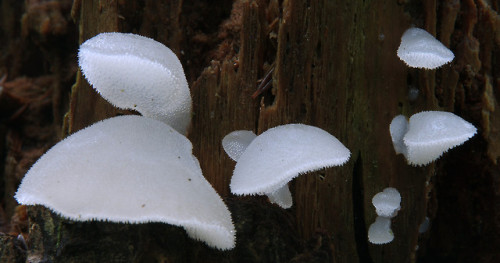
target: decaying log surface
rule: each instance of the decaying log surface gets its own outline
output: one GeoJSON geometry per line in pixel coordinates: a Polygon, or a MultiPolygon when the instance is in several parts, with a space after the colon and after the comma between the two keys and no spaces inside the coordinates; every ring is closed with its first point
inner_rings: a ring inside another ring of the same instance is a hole
{"type": "Polygon", "coordinates": [[[82,0],[74,2],[71,11],[67,1],[26,1],[24,8],[13,1],[0,1],[4,13],[13,13],[2,21],[1,36],[9,40],[1,48],[11,59],[0,58],[0,69],[8,75],[4,93],[0,93],[1,123],[2,146],[3,197],[4,222],[14,214],[18,220],[9,227],[2,222],[2,231],[12,234],[0,236],[1,248],[0,259],[13,263],[25,257],[34,262],[393,262],[495,262],[500,260],[500,191],[500,109],[500,6],[496,1],[474,0],[340,1],[271,0],[239,1],[142,1],[82,0]],[[62,38],[75,48],[77,39],[71,39],[70,12],[79,30],[79,43],[101,32],[131,32],[150,37],[167,45],[178,55],[185,69],[193,99],[193,118],[189,136],[206,178],[223,198],[231,211],[237,232],[237,246],[233,251],[219,252],[188,238],[183,229],[162,224],[131,225],[99,222],[78,223],[63,219],[42,207],[28,207],[28,227],[23,206],[14,211],[13,192],[28,164],[54,143],[60,126],[64,127],[62,134],[72,133],[102,119],[131,112],[119,111],[101,99],[78,72],[70,97],[68,79],[75,71],[76,50],[58,53],[48,45],[62,38]],[[234,164],[221,148],[221,139],[232,130],[252,130],[258,134],[280,124],[302,123],[318,126],[336,136],[352,153],[348,164],[300,176],[290,184],[295,204],[290,210],[280,209],[261,197],[234,197],[228,188],[234,164]],[[465,144],[450,151],[437,161],[425,167],[410,167],[401,155],[395,155],[388,129],[391,119],[399,114],[409,115],[426,110],[451,111],[478,126],[478,134],[465,144]],[[410,26],[422,27],[435,36],[455,53],[455,61],[437,70],[408,69],[396,55],[401,35],[410,26]],[[383,246],[369,244],[366,231],[376,216],[371,200],[372,196],[389,186],[397,188],[402,196],[402,209],[392,222],[395,241],[383,246]],[[14,44],[22,30],[25,42],[45,51],[40,57],[21,54],[14,44]],[[44,59],[50,68],[22,66],[22,59],[44,59]],[[270,73],[272,77],[269,89],[252,99],[261,81],[270,73]],[[46,137],[28,137],[27,132],[19,132],[17,126],[35,129],[46,137]],[[426,233],[419,234],[419,226],[428,216],[432,225],[426,233]],[[27,88],[33,89],[37,97],[14,96],[27,88]],[[42,121],[32,122],[47,106],[51,109],[42,121]],[[43,87],[51,87],[51,102],[44,100],[43,87]],[[28,252],[16,236],[19,232],[26,237],[28,252]],[[22,29],[13,22],[24,13],[22,29]],[[68,97],[69,103],[63,126],[62,116],[68,97]],[[52,24],[36,14],[49,14],[52,24]],[[27,41],[25,36],[38,37],[40,41],[27,41]],[[18,113],[29,101],[30,109],[18,113]],[[57,26],[65,24],[66,32],[57,26]],[[30,143],[18,144],[28,138],[30,143]]]}

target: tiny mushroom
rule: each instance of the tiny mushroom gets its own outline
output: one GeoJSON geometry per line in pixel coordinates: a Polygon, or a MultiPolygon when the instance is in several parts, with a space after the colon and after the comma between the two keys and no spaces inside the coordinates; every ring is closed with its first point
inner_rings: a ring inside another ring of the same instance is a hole
{"type": "Polygon", "coordinates": [[[430,220],[430,218],[426,216],[421,224],[420,223],[419,229],[419,233],[422,234],[428,231],[429,228],[431,223],[430,220]]]}
{"type": "Polygon", "coordinates": [[[4,84],[7,77],[6,73],[5,75],[3,75],[0,79],[0,96],[3,92],[3,84],[4,84]]]}
{"type": "Polygon", "coordinates": [[[408,122],[405,116],[401,115],[397,115],[392,121],[390,125],[390,133],[396,154],[403,154],[405,157],[407,154],[407,148],[404,144],[404,143],[403,139],[408,130],[408,122]]]}
{"type": "Polygon", "coordinates": [[[397,51],[397,56],[409,66],[416,68],[434,69],[451,62],[454,58],[454,54],[439,41],[426,31],[419,28],[411,28],[406,30],[401,39],[401,43],[397,51]]]}
{"type": "MultiPolygon", "coordinates": [[[[292,207],[292,197],[287,185],[289,181],[301,174],[325,168],[344,164],[350,158],[350,151],[339,141],[329,133],[319,128],[302,124],[287,124],[270,129],[251,140],[251,133],[244,136],[235,136],[233,131],[223,141],[224,148],[229,156],[236,156],[236,164],[230,184],[231,193],[238,195],[267,195],[272,203],[275,203],[284,208],[292,207]],[[242,154],[232,154],[228,145],[239,145],[244,149],[242,154]]],[[[243,134],[239,130],[237,134],[243,134]]]]}
{"type": "Polygon", "coordinates": [[[400,210],[401,196],[397,189],[389,187],[378,193],[372,198],[372,203],[376,210],[377,215],[389,218],[396,216],[398,211],[400,210]]]}
{"type": "Polygon", "coordinates": [[[412,115],[407,125],[406,120],[400,115],[394,118],[390,126],[390,131],[396,153],[403,153],[408,161],[411,165],[420,166],[428,164],[437,159],[445,152],[454,147],[462,144],[475,135],[477,130],[473,125],[454,114],[449,112],[435,111],[425,111],[412,115]],[[400,136],[404,133],[403,137],[400,136]]]}
{"type": "Polygon", "coordinates": [[[401,196],[398,190],[394,188],[389,187],[378,193],[372,198],[372,203],[376,209],[377,217],[375,222],[370,225],[368,233],[368,238],[371,243],[376,244],[385,244],[391,242],[394,238],[394,234],[391,229],[391,218],[396,216],[400,208],[401,196]]]}
{"type": "Polygon", "coordinates": [[[168,124],[182,134],[186,134],[191,118],[191,110],[192,104],[190,92],[181,63],[175,54],[166,46],[152,39],[134,34],[120,33],[102,33],[84,42],[80,47],[78,54],[79,65],[83,74],[88,81],[105,99],[118,108],[136,110],[144,116],[159,120],[168,124]]]}
{"type": "Polygon", "coordinates": [[[78,221],[101,220],[114,222],[135,223],[160,222],[184,227],[190,237],[206,242],[209,246],[224,250],[233,248],[235,244],[235,232],[230,213],[223,201],[203,176],[198,160],[192,155],[192,146],[188,139],[169,126],[159,121],[139,116],[129,115],[107,119],[75,133],[55,145],[36,162],[24,177],[15,197],[20,204],[31,205],[42,205],[67,218],[78,221]]]}
{"type": "Polygon", "coordinates": [[[370,243],[377,244],[386,244],[391,242],[394,238],[394,233],[392,232],[391,225],[391,219],[386,217],[378,216],[375,222],[370,225],[368,232],[368,239],[370,243]]]}

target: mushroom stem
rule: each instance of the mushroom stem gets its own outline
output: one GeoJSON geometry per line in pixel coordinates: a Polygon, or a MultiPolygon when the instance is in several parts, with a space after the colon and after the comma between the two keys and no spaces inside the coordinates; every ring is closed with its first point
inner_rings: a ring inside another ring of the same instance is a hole
{"type": "Polygon", "coordinates": [[[276,191],[269,193],[266,194],[268,197],[271,203],[274,203],[278,205],[283,208],[287,209],[291,207],[293,203],[292,196],[287,183],[282,187],[277,189],[276,191]]]}
{"type": "Polygon", "coordinates": [[[391,242],[394,238],[394,234],[391,228],[391,222],[390,218],[379,216],[377,216],[375,222],[370,225],[368,232],[368,238],[370,243],[375,244],[386,244],[391,242]]]}

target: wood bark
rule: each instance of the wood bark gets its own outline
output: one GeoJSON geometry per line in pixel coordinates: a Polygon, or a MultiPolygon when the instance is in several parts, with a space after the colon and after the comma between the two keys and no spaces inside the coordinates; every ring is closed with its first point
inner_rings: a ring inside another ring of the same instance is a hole
{"type": "MultiPolygon", "coordinates": [[[[101,32],[130,32],[150,37],[167,45],[178,55],[184,66],[193,98],[193,117],[189,137],[206,178],[223,198],[231,211],[237,232],[237,247],[231,251],[216,251],[188,238],[182,229],[162,224],[131,225],[100,222],[77,223],[61,218],[42,207],[28,207],[29,226],[27,258],[34,262],[469,262],[495,262],[499,260],[500,230],[500,112],[497,105],[500,100],[500,3],[486,0],[364,1],[249,0],[209,2],[193,1],[159,1],[83,0],[74,2],[71,13],[79,30],[79,43],[101,32]],[[303,123],[320,127],[337,137],[351,152],[350,160],[346,165],[301,175],[290,184],[295,205],[289,210],[279,209],[262,197],[236,197],[230,194],[229,185],[234,163],[221,148],[221,139],[232,130],[251,130],[259,134],[272,127],[290,123],[303,123]],[[478,127],[478,134],[463,145],[451,150],[437,161],[425,167],[410,167],[401,155],[395,155],[388,129],[392,118],[399,114],[408,116],[427,110],[451,111],[478,127]],[[455,61],[437,70],[409,69],[396,55],[402,33],[411,26],[423,28],[435,36],[455,53],[455,61]],[[392,222],[395,240],[384,246],[369,244],[366,230],[376,217],[370,198],[387,187],[396,187],[402,195],[402,209],[392,222]],[[272,75],[270,88],[255,98],[251,96],[269,71],[272,75]],[[430,230],[419,234],[419,227],[426,217],[431,220],[430,230]]],[[[98,95],[78,72],[61,134],[70,134],[99,120],[128,112],[115,109],[98,95]]],[[[2,251],[13,251],[21,245],[16,239],[2,237],[2,251]]],[[[60,88],[54,100],[57,109],[64,107],[67,90],[60,88]]],[[[2,155],[4,178],[10,178],[9,169],[16,166],[2,155]]],[[[13,124],[7,123],[0,127],[0,134],[6,135],[13,124]]],[[[61,78],[61,66],[45,73],[61,78]]],[[[8,217],[14,214],[10,191],[8,217]]],[[[23,69],[11,70],[15,77],[23,73],[23,69]]],[[[53,126],[61,125],[56,116],[53,126]]],[[[55,60],[50,65],[65,65],[55,60]]],[[[14,23],[6,19],[3,26],[14,23]]],[[[10,256],[11,262],[21,256],[10,256]]],[[[0,1],[5,7],[9,1],[0,1]]],[[[53,115],[61,117],[55,109],[53,115]]]]}

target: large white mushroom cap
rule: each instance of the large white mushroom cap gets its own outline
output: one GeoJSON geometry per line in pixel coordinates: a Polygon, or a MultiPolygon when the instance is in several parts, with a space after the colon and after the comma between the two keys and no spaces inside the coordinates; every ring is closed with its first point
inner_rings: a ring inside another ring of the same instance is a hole
{"type": "Polygon", "coordinates": [[[372,203],[376,209],[377,216],[381,216],[391,218],[397,215],[397,212],[400,210],[401,196],[398,190],[391,187],[389,187],[378,193],[372,198],[372,203]]]}
{"type": "Polygon", "coordinates": [[[410,117],[409,124],[409,128],[403,139],[404,143],[407,147],[407,159],[410,164],[417,165],[425,165],[437,159],[445,152],[454,147],[462,144],[475,135],[477,130],[473,125],[454,114],[449,112],[435,111],[424,111],[410,117]]]}
{"type": "Polygon", "coordinates": [[[102,33],[82,43],[78,55],[80,67],[84,76],[95,89],[108,101],[119,108],[136,110],[145,116],[165,122],[181,133],[185,134],[191,119],[191,99],[190,92],[181,63],[175,54],[167,47],[152,39],[134,34],[118,33],[102,33]]]}
{"type": "Polygon", "coordinates": [[[401,43],[397,51],[397,56],[409,66],[416,68],[434,69],[450,62],[454,59],[454,54],[439,41],[426,31],[419,28],[411,28],[406,30],[401,39],[401,43]]]}
{"type": "Polygon", "coordinates": [[[288,189],[281,189],[291,180],[301,174],[325,168],[344,164],[350,158],[350,151],[339,141],[329,133],[319,128],[302,124],[289,124],[276,127],[268,130],[255,138],[241,155],[237,161],[230,185],[231,192],[238,195],[266,194],[270,196],[270,200],[286,208],[291,206],[291,196],[288,189]]]}
{"type": "Polygon", "coordinates": [[[95,124],[68,137],[53,147],[36,162],[23,179],[15,197],[20,204],[45,206],[66,218],[79,221],[98,220],[132,223],[161,222],[184,227],[191,237],[204,241],[210,246],[225,250],[234,247],[235,239],[235,232],[229,211],[217,193],[203,177],[198,161],[192,154],[192,146],[188,139],[164,123],[141,116],[122,116],[105,120],[95,124]]]}

